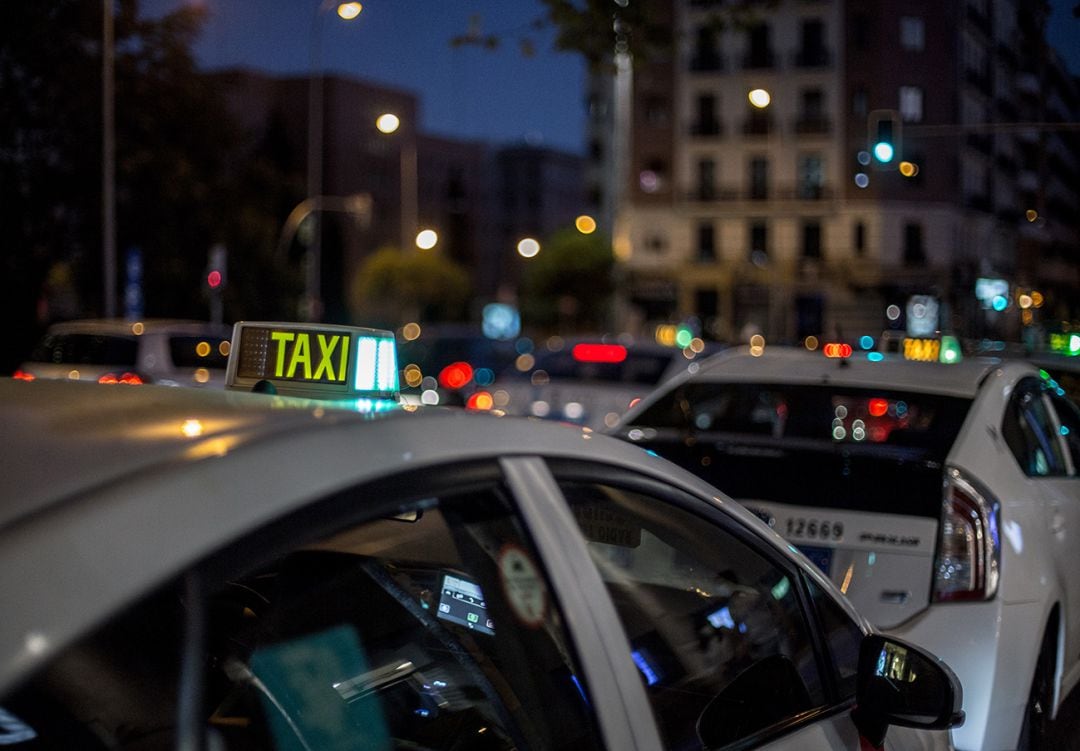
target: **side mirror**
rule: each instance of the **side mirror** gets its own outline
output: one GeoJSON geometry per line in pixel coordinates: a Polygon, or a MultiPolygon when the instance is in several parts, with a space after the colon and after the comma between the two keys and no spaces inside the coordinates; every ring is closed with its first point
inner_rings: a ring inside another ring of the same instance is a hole
{"type": "Polygon", "coordinates": [[[882,746],[888,725],[933,729],[945,729],[961,725],[964,720],[962,705],[962,689],[958,679],[951,669],[937,657],[916,646],[890,636],[872,634],[864,637],[860,647],[854,720],[862,735],[875,746],[882,746]]]}

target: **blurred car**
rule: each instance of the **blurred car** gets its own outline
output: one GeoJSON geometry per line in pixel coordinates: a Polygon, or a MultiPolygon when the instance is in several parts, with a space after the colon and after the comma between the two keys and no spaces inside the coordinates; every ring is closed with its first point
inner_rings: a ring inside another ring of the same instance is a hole
{"type": "Polygon", "coordinates": [[[922,649],[873,632],[820,572],[757,519],[694,476],[625,442],[567,426],[449,410],[403,409],[390,399],[396,377],[391,333],[322,325],[238,324],[227,379],[231,390],[122,389],[55,381],[0,381],[0,413],[12,446],[4,455],[4,502],[0,509],[0,588],[7,604],[0,625],[0,737],[14,748],[579,749],[741,748],[858,750],[870,743],[894,751],[947,749],[947,727],[962,719],[960,686],[948,668],[922,649]]]}
{"type": "Polygon", "coordinates": [[[156,383],[161,385],[223,388],[231,331],[231,327],[206,322],[168,319],[147,319],[139,321],[116,319],[88,319],[57,323],[50,326],[27,360],[20,365],[15,377],[25,380],[42,379],[90,380],[105,383],[139,384],[156,383]]]}
{"type": "Polygon", "coordinates": [[[397,334],[402,370],[402,393],[410,403],[417,404],[463,406],[476,390],[489,386],[500,372],[511,365],[517,355],[514,342],[492,338],[484,335],[477,326],[446,324],[420,326],[412,323],[397,334]]]}
{"type": "Polygon", "coordinates": [[[953,733],[958,749],[1036,748],[1056,708],[1080,678],[1080,550],[1072,540],[1080,531],[1080,415],[1072,403],[1031,365],[1019,361],[969,360],[949,365],[898,360],[877,352],[830,360],[818,352],[772,347],[753,353],[745,349],[720,354],[646,398],[623,419],[615,433],[693,471],[745,504],[817,563],[875,626],[928,647],[955,668],[964,685],[967,722],[953,733]]]}
{"type": "Polygon", "coordinates": [[[613,426],[621,415],[634,403],[667,379],[684,371],[689,363],[706,353],[704,343],[699,351],[613,337],[600,337],[565,340],[556,336],[534,352],[521,355],[514,368],[506,369],[489,388],[491,406],[512,415],[522,415],[559,420],[598,429],[613,426]]]}

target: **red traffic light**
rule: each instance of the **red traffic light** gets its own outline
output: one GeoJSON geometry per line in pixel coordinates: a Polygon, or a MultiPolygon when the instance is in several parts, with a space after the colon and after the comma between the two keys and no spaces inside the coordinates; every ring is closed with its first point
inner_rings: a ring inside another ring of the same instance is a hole
{"type": "Polygon", "coordinates": [[[215,269],[210,271],[207,275],[207,284],[212,289],[216,289],[221,286],[222,280],[222,276],[221,272],[215,269]]]}

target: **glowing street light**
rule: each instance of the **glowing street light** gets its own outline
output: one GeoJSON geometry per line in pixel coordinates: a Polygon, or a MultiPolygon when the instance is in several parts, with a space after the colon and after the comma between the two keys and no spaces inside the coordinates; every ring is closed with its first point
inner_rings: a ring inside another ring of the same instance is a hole
{"type": "Polygon", "coordinates": [[[532,238],[526,237],[519,241],[517,245],[517,251],[523,258],[534,258],[540,251],[540,245],[538,241],[532,238]]]}
{"type": "Polygon", "coordinates": [[[575,227],[580,233],[588,235],[594,232],[597,228],[597,223],[591,216],[585,215],[581,215],[576,218],[575,223],[575,227]]]}
{"type": "Polygon", "coordinates": [[[394,113],[383,113],[376,120],[376,126],[379,131],[385,134],[390,134],[395,132],[400,126],[400,119],[394,113]]]}
{"type": "Polygon", "coordinates": [[[417,234],[415,242],[417,248],[424,250],[429,250],[435,247],[438,241],[438,236],[435,230],[428,229],[424,229],[417,234]]]}
{"type": "Polygon", "coordinates": [[[751,90],[748,94],[748,98],[750,102],[755,108],[762,109],[768,107],[771,102],[771,94],[765,89],[758,88],[751,90]]]}
{"type": "Polygon", "coordinates": [[[353,20],[360,14],[363,8],[362,4],[359,2],[347,2],[339,5],[337,9],[337,14],[344,20],[353,20]]]}

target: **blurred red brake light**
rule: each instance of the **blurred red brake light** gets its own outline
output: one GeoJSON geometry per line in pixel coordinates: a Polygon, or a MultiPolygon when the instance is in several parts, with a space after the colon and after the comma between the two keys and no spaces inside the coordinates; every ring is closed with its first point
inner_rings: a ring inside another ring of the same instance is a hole
{"type": "Polygon", "coordinates": [[[572,357],[578,362],[615,363],[623,362],[627,356],[627,350],[625,346],[614,344],[586,344],[582,343],[574,346],[572,350],[572,357]]]}
{"type": "Polygon", "coordinates": [[[28,381],[32,381],[36,379],[36,376],[30,373],[21,370],[17,370],[13,373],[12,378],[20,380],[28,381]]]}

